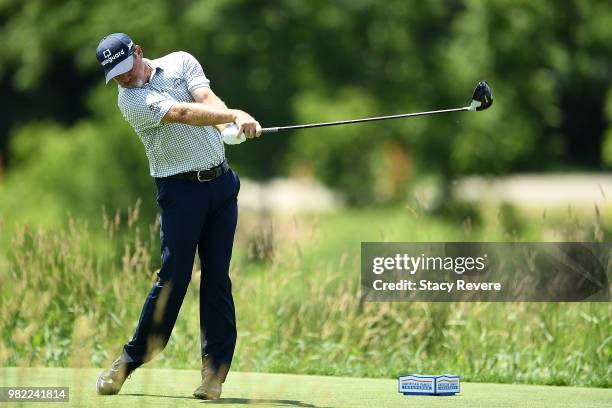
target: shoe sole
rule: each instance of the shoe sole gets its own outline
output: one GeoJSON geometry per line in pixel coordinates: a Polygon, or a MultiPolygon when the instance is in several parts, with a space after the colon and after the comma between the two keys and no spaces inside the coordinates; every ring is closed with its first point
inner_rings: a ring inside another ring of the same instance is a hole
{"type": "Polygon", "coordinates": [[[210,392],[201,392],[195,391],[193,394],[194,397],[198,399],[209,400],[218,400],[221,394],[220,389],[219,391],[216,395],[210,392]]]}
{"type": "Polygon", "coordinates": [[[205,394],[195,394],[195,393],[193,394],[195,398],[203,400],[217,400],[220,398],[218,397],[214,398],[205,394]]]}

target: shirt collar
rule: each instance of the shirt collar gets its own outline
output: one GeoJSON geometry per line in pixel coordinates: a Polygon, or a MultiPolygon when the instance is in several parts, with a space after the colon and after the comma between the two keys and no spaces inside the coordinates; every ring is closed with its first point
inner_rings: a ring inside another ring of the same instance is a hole
{"type": "Polygon", "coordinates": [[[153,79],[153,78],[157,72],[158,68],[161,71],[163,71],[163,68],[158,63],[153,60],[147,59],[148,58],[143,58],[143,61],[149,65],[152,69],[151,77],[150,77],[149,81],[150,83],[153,79]]]}

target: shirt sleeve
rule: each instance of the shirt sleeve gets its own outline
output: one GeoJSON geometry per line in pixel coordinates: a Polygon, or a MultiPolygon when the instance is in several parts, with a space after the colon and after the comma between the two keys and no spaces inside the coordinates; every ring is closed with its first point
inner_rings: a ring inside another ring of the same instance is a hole
{"type": "Polygon", "coordinates": [[[144,88],[135,88],[122,91],[119,96],[119,106],[122,113],[127,122],[137,131],[146,130],[153,127],[159,126],[163,118],[175,102],[167,96],[155,90],[144,88]]]}
{"type": "Polygon", "coordinates": [[[210,87],[210,81],[205,75],[201,66],[197,59],[190,54],[186,52],[180,52],[183,62],[183,76],[186,81],[188,89],[191,92],[196,89],[202,87],[210,87]]]}

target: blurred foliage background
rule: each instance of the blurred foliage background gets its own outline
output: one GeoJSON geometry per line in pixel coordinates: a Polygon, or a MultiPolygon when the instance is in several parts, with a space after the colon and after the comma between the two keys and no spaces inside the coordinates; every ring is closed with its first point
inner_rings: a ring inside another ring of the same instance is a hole
{"type": "MultiPolygon", "coordinates": [[[[466,380],[611,386],[610,304],[362,304],[358,297],[359,241],[444,241],[448,240],[527,241],[560,240],[611,241],[610,206],[548,213],[542,207],[525,211],[510,206],[461,208],[465,203],[449,201],[452,181],[466,175],[500,175],[525,172],[600,172],[612,169],[612,3],[608,0],[440,0],[418,1],[392,0],[266,0],[105,0],[0,0],[0,341],[0,365],[102,366],[112,361],[122,339],[131,334],[160,260],[154,186],[141,142],[118,111],[116,86],[106,85],[94,52],[101,37],[112,32],[127,32],[150,59],[183,49],[199,59],[215,91],[229,106],[251,112],[265,127],[466,106],[477,81],[486,78],[494,88],[495,102],[491,110],[270,135],[226,150],[230,162],[242,177],[263,180],[278,176],[313,178],[343,193],[352,208],[312,218],[306,215],[241,214],[232,269],[241,334],[235,369],[343,375],[392,376],[411,367],[416,371],[460,371],[466,380]],[[450,211],[423,213],[412,187],[423,178],[435,180],[450,211]]],[[[155,365],[196,368],[199,340],[196,331],[198,265],[192,286],[168,349],[155,365]]]]}
{"type": "Polygon", "coordinates": [[[314,177],[343,192],[351,204],[402,202],[411,183],[424,173],[437,175],[443,184],[457,175],[559,170],[600,170],[612,167],[612,5],[606,0],[481,1],[463,0],[402,1],[348,0],[329,1],[163,0],[138,1],[0,0],[0,89],[3,105],[0,127],[0,152],[2,173],[0,210],[7,216],[47,221],[70,210],[84,216],[99,215],[102,202],[112,208],[125,207],[141,196],[145,214],[154,215],[153,187],[141,143],[117,110],[115,85],[105,86],[94,52],[100,37],[115,31],[127,32],[144,49],[145,57],[154,58],[182,49],[198,57],[216,92],[231,106],[251,112],[264,126],[268,126],[465,106],[477,80],[486,79],[494,86],[495,106],[484,114],[461,114],[270,135],[251,143],[226,149],[231,163],[244,176],[263,179],[278,175],[314,177]]]}

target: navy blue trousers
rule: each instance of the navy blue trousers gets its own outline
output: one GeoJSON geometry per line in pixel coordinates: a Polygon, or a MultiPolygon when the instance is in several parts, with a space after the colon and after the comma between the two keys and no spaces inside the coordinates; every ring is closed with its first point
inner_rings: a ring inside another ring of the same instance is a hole
{"type": "Polygon", "coordinates": [[[169,340],[190,281],[197,248],[202,268],[200,287],[200,329],[202,349],[202,356],[208,356],[219,373],[224,378],[231,364],[237,336],[234,304],[231,289],[231,281],[228,273],[237,219],[237,200],[240,184],[238,176],[231,170],[225,174],[211,181],[201,183],[187,180],[156,178],[158,195],[157,201],[161,214],[160,236],[161,240],[161,267],[156,281],[146,299],[133,338],[124,346],[122,358],[126,363],[130,372],[151,359],[163,349],[169,340]]]}

